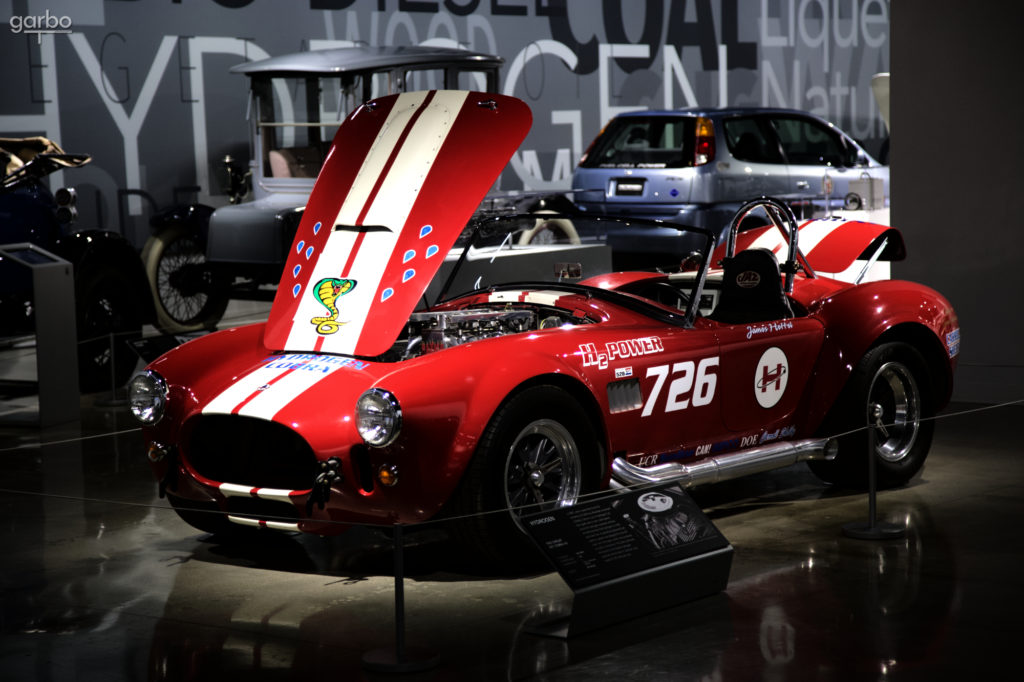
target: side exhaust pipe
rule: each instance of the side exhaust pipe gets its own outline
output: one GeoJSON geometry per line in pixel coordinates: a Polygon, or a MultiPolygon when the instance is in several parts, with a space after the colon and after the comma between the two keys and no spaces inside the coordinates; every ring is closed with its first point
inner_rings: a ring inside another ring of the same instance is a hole
{"type": "Polygon", "coordinates": [[[806,439],[765,445],[702,460],[691,465],[675,462],[667,463],[645,468],[631,464],[620,456],[612,462],[612,487],[619,488],[649,484],[676,482],[685,488],[697,485],[723,481],[787,466],[805,460],[832,460],[836,455],[838,444],[834,439],[806,439]]]}

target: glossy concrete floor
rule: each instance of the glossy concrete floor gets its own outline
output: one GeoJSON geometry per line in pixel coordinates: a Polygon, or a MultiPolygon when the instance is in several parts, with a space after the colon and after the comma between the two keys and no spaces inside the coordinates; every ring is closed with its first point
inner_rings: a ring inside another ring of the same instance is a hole
{"type": "Polygon", "coordinates": [[[572,593],[556,572],[498,576],[453,551],[436,526],[406,533],[405,650],[413,660],[420,649],[441,656],[438,665],[425,671],[400,674],[373,672],[363,666],[364,655],[374,650],[395,651],[394,576],[389,540],[381,531],[358,529],[336,539],[267,535],[247,546],[233,546],[188,528],[157,496],[142,453],[141,437],[123,408],[98,406],[86,397],[80,424],[48,429],[0,424],[0,680],[605,680],[970,680],[1015,678],[1024,598],[1024,459],[1017,426],[1024,423],[1024,407],[1019,405],[965,412],[982,406],[954,405],[937,425],[935,443],[923,475],[907,487],[878,496],[878,519],[907,525],[906,538],[867,542],[844,537],[842,524],[868,520],[865,495],[829,491],[800,466],[695,490],[693,496],[735,549],[728,587],[723,593],[567,640],[531,634],[530,623],[570,608],[572,593]]]}

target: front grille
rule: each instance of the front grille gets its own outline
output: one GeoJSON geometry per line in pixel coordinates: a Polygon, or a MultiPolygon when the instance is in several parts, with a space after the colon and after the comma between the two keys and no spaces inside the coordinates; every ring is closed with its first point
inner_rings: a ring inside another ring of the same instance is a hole
{"type": "Polygon", "coordinates": [[[214,481],[250,486],[302,490],[310,488],[319,472],[318,463],[309,445],[294,431],[278,423],[236,415],[203,415],[195,418],[183,457],[199,475],[214,481]]]}

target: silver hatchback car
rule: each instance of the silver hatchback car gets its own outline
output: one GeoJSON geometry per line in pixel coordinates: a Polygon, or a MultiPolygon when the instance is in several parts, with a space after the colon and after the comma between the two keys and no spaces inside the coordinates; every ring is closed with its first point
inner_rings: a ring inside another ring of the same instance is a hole
{"type": "MultiPolygon", "coordinates": [[[[809,113],[790,109],[740,107],[719,109],[646,110],[622,114],[612,119],[591,144],[572,177],[576,208],[587,214],[629,215],[690,225],[722,231],[743,201],[760,196],[779,197],[791,205],[799,217],[821,217],[833,210],[883,208],[888,202],[889,168],[872,158],[858,143],[827,121],[809,113]]],[[[678,231],[666,227],[663,234],[650,228],[608,237],[617,253],[661,254],[674,259],[689,253],[690,245],[678,243],[678,231]]]]}

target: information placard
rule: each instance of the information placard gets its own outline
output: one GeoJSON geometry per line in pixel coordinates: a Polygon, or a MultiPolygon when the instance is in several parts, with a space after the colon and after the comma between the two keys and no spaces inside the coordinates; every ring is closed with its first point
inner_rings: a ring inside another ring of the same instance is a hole
{"type": "Polygon", "coordinates": [[[670,564],[728,547],[729,543],[690,497],[676,484],[665,485],[607,495],[572,506],[524,516],[524,525],[572,590],[577,590],[670,564]]]}

